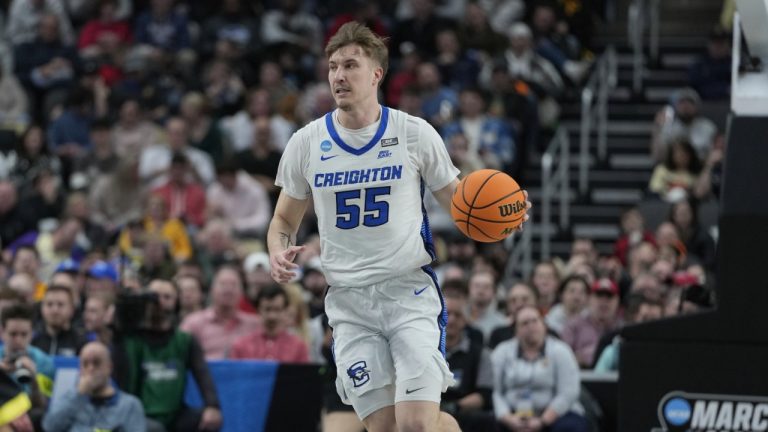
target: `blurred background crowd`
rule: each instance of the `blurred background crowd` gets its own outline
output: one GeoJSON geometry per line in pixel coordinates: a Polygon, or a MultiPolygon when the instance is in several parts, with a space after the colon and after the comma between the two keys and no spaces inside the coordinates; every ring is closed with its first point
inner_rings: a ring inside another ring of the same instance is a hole
{"type": "MultiPolygon", "coordinates": [[[[204,360],[257,358],[302,363],[330,363],[330,332],[323,314],[325,281],[319,261],[319,240],[310,210],[297,240],[309,247],[296,259],[302,270],[294,283],[280,286],[271,281],[264,239],[278,192],[273,182],[281,154],[293,132],[335,107],[328,85],[323,45],[342,24],[356,19],[387,38],[392,64],[380,91],[383,103],[426,119],[441,133],[454,164],[465,174],[484,167],[504,170],[526,187],[538,186],[527,177],[559,125],[563,102],[579,93],[599,53],[593,50],[592,34],[612,2],[583,0],[306,0],[223,1],[147,0],[1,0],[0,5],[0,293],[4,370],[30,369],[42,379],[24,382],[34,396],[33,422],[50,430],[77,420],[47,406],[53,378],[50,356],[102,356],[119,388],[141,400],[124,408],[125,418],[146,415],[149,430],[217,430],[222,423],[217,394],[204,360]],[[168,384],[167,358],[182,359],[174,367],[192,371],[203,390],[205,409],[184,407],[178,388],[168,384]],[[144,374],[157,379],[168,400],[160,400],[137,381],[144,374]],[[111,356],[104,355],[98,343],[110,348],[111,356]]],[[[675,93],[656,115],[648,152],[656,164],[645,194],[670,204],[652,225],[638,207],[627,207],[615,224],[621,228],[612,251],[599,250],[589,237],[573,237],[570,252],[536,263],[532,274],[512,277],[504,271],[510,254],[504,243],[480,244],[461,236],[434,200],[428,204],[439,256],[435,268],[446,295],[448,358],[458,382],[445,397],[444,409],[457,415],[467,430],[520,430],[514,419],[525,405],[535,418],[551,411],[577,431],[590,416],[589,403],[579,391],[578,369],[617,370],[618,330],[628,324],[711,308],[716,238],[697,222],[699,201],[717,200],[723,169],[723,131],[698,111],[703,100],[728,98],[730,78],[730,35],[721,27],[711,34],[706,52],[690,66],[690,86],[675,93]],[[573,369],[575,381],[562,382],[547,374],[573,369]],[[538,370],[543,356],[557,369],[538,370]],[[520,380],[520,372],[536,370],[527,383],[520,380]]],[[[353,414],[335,398],[330,367],[325,431],[361,430],[353,414]]],[[[106,387],[81,382],[80,391],[98,394],[106,387]]]]}

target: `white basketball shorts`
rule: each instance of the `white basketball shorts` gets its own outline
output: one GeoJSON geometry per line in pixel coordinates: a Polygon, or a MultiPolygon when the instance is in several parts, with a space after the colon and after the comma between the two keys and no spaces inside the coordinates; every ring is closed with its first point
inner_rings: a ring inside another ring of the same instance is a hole
{"type": "Polygon", "coordinates": [[[441,395],[454,381],[444,357],[446,314],[442,297],[433,271],[428,266],[373,285],[361,287],[330,287],[325,300],[325,308],[333,334],[333,349],[337,372],[336,388],[343,402],[353,406],[359,418],[363,419],[377,410],[402,401],[431,401],[439,403],[441,395]]]}

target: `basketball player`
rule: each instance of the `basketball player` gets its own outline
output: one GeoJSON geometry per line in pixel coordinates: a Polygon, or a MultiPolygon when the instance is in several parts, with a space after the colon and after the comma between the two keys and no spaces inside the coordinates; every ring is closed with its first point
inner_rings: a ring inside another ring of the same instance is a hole
{"type": "Polygon", "coordinates": [[[376,93],[388,66],[387,46],[367,28],[355,22],[343,25],[330,40],[325,50],[329,63],[329,81],[338,109],[300,129],[289,141],[280,162],[276,182],[282,188],[267,235],[272,277],[283,284],[295,277],[296,264],[292,262],[303,246],[295,245],[295,237],[311,195],[314,201],[321,241],[321,261],[329,286],[325,302],[326,313],[333,331],[335,360],[338,373],[337,390],[345,403],[351,404],[369,432],[412,431],[460,431],[453,417],[439,411],[440,396],[454,380],[444,360],[446,310],[430,263],[435,258],[428,222],[421,202],[425,188],[429,188],[446,210],[459,180],[439,134],[426,121],[380,105],[376,93]]]}

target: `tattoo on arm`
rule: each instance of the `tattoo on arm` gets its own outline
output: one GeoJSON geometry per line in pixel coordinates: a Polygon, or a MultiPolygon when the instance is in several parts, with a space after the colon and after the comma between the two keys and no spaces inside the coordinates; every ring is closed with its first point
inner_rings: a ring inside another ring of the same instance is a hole
{"type": "Polygon", "coordinates": [[[290,248],[293,244],[293,242],[290,234],[284,232],[279,232],[280,236],[281,244],[286,248],[290,248]]]}

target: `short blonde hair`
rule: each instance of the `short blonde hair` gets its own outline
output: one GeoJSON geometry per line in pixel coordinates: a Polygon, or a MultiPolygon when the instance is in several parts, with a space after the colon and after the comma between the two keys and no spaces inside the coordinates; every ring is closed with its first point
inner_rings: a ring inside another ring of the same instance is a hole
{"type": "Polygon", "coordinates": [[[383,38],[380,37],[364,25],[354,21],[342,25],[339,29],[329,41],[325,49],[326,58],[330,58],[332,54],[343,47],[350,45],[356,45],[360,46],[365,54],[379,64],[382,68],[385,76],[388,68],[388,49],[383,38]]]}

